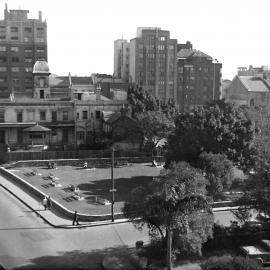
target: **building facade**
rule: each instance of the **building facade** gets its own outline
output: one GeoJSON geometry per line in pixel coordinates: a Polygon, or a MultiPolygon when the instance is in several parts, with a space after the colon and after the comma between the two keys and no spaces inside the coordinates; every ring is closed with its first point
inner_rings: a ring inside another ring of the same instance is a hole
{"type": "Polygon", "coordinates": [[[202,52],[191,48],[183,48],[178,52],[177,59],[178,57],[177,66],[177,102],[181,112],[189,111],[196,106],[200,106],[204,105],[208,102],[220,99],[221,95],[221,72],[222,64],[214,62],[213,58],[202,52]]]}
{"type": "Polygon", "coordinates": [[[176,99],[177,81],[177,39],[170,39],[170,32],[166,30],[162,30],[159,28],[146,28],[142,27],[137,29],[137,37],[130,41],[130,63],[129,73],[132,84],[133,82],[141,86],[151,94],[163,101],[167,101],[170,99],[176,99]]]}
{"type": "Polygon", "coordinates": [[[130,46],[128,41],[123,39],[119,39],[114,41],[114,77],[119,78],[121,78],[123,82],[129,82],[129,48],[130,46]]]}
{"type": "Polygon", "coordinates": [[[25,92],[32,92],[34,84],[33,76],[32,72],[34,63],[40,59],[45,59],[47,62],[47,22],[42,20],[42,14],[40,10],[38,19],[28,19],[28,10],[8,10],[7,6],[6,4],[4,12],[4,19],[0,21],[0,97],[8,97],[12,91],[20,93],[25,92]]]}

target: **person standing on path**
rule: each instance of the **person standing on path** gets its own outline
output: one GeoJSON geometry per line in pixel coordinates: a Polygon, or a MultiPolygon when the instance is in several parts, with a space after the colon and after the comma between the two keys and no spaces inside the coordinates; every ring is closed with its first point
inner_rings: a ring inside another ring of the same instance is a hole
{"type": "Polygon", "coordinates": [[[46,197],[45,195],[42,201],[42,205],[44,206],[44,210],[47,210],[48,205],[48,201],[46,197]]]}
{"type": "Polygon", "coordinates": [[[51,210],[52,206],[52,201],[50,195],[47,200],[47,205],[49,210],[51,210]]]}
{"type": "Polygon", "coordinates": [[[79,225],[78,218],[77,211],[75,211],[73,219],[73,221],[72,225],[74,225],[76,223],[78,225],[79,225]]]}

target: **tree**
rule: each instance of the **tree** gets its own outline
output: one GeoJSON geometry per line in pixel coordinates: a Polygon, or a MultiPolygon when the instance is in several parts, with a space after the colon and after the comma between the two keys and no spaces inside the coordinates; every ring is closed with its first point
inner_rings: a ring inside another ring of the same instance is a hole
{"type": "Polygon", "coordinates": [[[148,111],[137,115],[138,122],[140,123],[140,126],[145,138],[150,145],[152,145],[151,150],[153,154],[153,150],[158,144],[162,139],[167,139],[168,135],[169,135],[173,128],[173,122],[167,118],[167,116],[161,112],[148,111]]]}
{"type": "Polygon", "coordinates": [[[199,252],[203,241],[204,242],[211,236],[213,223],[214,222],[212,210],[208,203],[205,195],[206,191],[205,187],[206,182],[200,171],[192,167],[184,161],[179,163],[173,163],[166,169],[162,170],[160,176],[152,181],[147,187],[138,187],[132,191],[130,200],[125,203],[123,210],[125,216],[139,229],[146,225],[149,229],[150,236],[160,236],[164,244],[167,248],[167,269],[171,269],[171,258],[172,246],[177,249],[180,246],[191,247],[199,252]],[[174,240],[172,244],[172,234],[174,240]]]}
{"type": "Polygon", "coordinates": [[[215,199],[217,198],[224,189],[229,189],[232,183],[233,175],[233,165],[231,161],[227,159],[226,155],[222,154],[216,154],[203,152],[199,157],[197,162],[196,167],[200,168],[203,172],[205,177],[208,181],[207,189],[209,194],[215,199]]]}
{"type": "Polygon", "coordinates": [[[227,255],[225,255],[221,257],[211,257],[201,264],[201,266],[202,270],[261,270],[264,268],[259,265],[259,263],[252,259],[250,259],[246,257],[236,256],[238,257],[234,257],[227,255]]]}
{"type": "Polygon", "coordinates": [[[255,158],[257,153],[254,144],[255,132],[255,128],[251,121],[247,119],[244,112],[241,108],[237,108],[223,100],[219,100],[201,108],[194,109],[192,113],[185,113],[177,115],[175,121],[175,127],[174,132],[168,137],[168,145],[167,164],[171,161],[185,161],[195,163],[202,152],[211,152],[215,154],[220,153],[224,154],[236,165],[240,166],[246,170],[253,167],[255,163],[255,158]]]}

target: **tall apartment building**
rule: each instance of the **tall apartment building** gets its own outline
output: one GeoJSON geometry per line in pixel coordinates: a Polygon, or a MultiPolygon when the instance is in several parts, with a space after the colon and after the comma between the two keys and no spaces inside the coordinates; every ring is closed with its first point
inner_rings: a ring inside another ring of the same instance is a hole
{"type": "Polygon", "coordinates": [[[214,59],[206,54],[198,50],[192,49],[192,47],[187,49],[184,47],[178,52],[177,59],[178,57],[177,66],[177,79],[178,77],[177,86],[177,102],[179,106],[181,112],[190,110],[196,106],[204,105],[208,102],[220,99],[221,95],[221,73],[222,63],[216,63],[214,59]]]}
{"type": "Polygon", "coordinates": [[[159,28],[149,28],[141,27],[137,29],[137,36],[130,41],[130,49],[129,75],[132,82],[141,85],[142,87],[153,95],[164,101],[166,101],[171,98],[176,100],[177,82],[177,39],[170,39],[170,32],[166,30],[162,30],[159,28]]]}
{"type": "Polygon", "coordinates": [[[121,39],[119,39],[114,41],[114,76],[117,78],[121,78],[123,82],[129,82],[129,43],[127,40],[121,39]]]}
{"type": "Polygon", "coordinates": [[[34,85],[33,75],[32,73],[34,64],[37,60],[44,59],[47,61],[47,22],[42,20],[42,14],[40,10],[38,19],[28,19],[29,10],[8,10],[6,3],[4,13],[4,20],[0,20],[0,97],[8,97],[13,92],[25,92],[32,93],[34,85]]]}

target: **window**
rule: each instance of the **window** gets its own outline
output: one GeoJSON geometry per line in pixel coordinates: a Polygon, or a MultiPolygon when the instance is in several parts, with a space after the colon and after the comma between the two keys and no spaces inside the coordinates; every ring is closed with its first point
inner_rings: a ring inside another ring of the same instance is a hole
{"type": "Polygon", "coordinates": [[[6,57],[0,57],[0,62],[3,63],[7,61],[6,57]]]}
{"type": "Polygon", "coordinates": [[[33,59],[30,57],[25,57],[25,62],[28,63],[32,63],[33,59]]]}
{"type": "Polygon", "coordinates": [[[141,49],[143,49],[143,44],[138,44],[138,48],[141,49]]]}
{"type": "Polygon", "coordinates": [[[15,46],[12,46],[10,49],[11,52],[18,52],[19,51],[19,47],[15,46]]]}
{"type": "Polygon", "coordinates": [[[169,45],[169,49],[172,50],[174,50],[175,46],[174,48],[174,45],[169,45]]]}
{"type": "Polygon", "coordinates": [[[5,26],[4,25],[0,25],[0,30],[5,30],[5,26]]]}
{"type": "Polygon", "coordinates": [[[25,83],[28,84],[32,83],[33,81],[31,77],[26,77],[25,79],[25,83]]]}
{"type": "Polygon", "coordinates": [[[10,29],[10,33],[11,32],[15,33],[18,32],[18,27],[11,27],[10,29]]]}
{"type": "Polygon", "coordinates": [[[7,71],[7,67],[0,67],[0,72],[6,72],[7,71]]]}
{"type": "Polygon", "coordinates": [[[18,63],[19,61],[19,57],[12,57],[12,59],[11,59],[13,63],[18,63]]]}
{"type": "Polygon", "coordinates": [[[255,104],[254,99],[251,99],[250,102],[250,106],[254,106],[255,104]]]}
{"type": "Polygon", "coordinates": [[[32,67],[26,67],[25,70],[27,72],[32,72],[32,67]]]}
{"type": "Polygon", "coordinates": [[[45,52],[45,51],[44,47],[37,47],[37,52],[45,52]]]}
{"type": "Polygon", "coordinates": [[[37,27],[37,31],[44,31],[44,28],[40,27],[37,27]]]}
{"type": "Polygon", "coordinates": [[[82,119],[85,119],[83,120],[88,119],[88,114],[87,113],[89,112],[86,111],[81,112],[83,113],[82,119]]]}
{"type": "Polygon", "coordinates": [[[6,46],[0,46],[0,51],[4,51],[2,52],[6,51],[6,46]]]}
{"type": "Polygon", "coordinates": [[[101,114],[100,111],[95,111],[95,117],[96,119],[100,119],[101,114]]]}
{"type": "Polygon", "coordinates": [[[30,121],[34,121],[34,111],[33,110],[29,110],[28,113],[28,120],[30,121]]]}
{"type": "Polygon", "coordinates": [[[12,35],[11,40],[18,40],[18,36],[13,36],[12,35]]]}
{"type": "Polygon", "coordinates": [[[5,77],[0,77],[0,82],[2,83],[7,81],[7,78],[5,77]]]}
{"type": "Polygon", "coordinates": [[[5,36],[0,36],[0,40],[2,40],[6,38],[5,36]]]}
{"type": "Polygon", "coordinates": [[[63,120],[66,121],[68,120],[68,111],[63,111],[63,120]]]}
{"type": "Polygon", "coordinates": [[[5,122],[5,111],[4,110],[0,110],[0,122],[3,123],[5,122]]]}
{"type": "Polygon", "coordinates": [[[19,67],[12,67],[11,70],[13,72],[19,72],[19,67]]]}
{"type": "Polygon", "coordinates": [[[26,33],[31,33],[32,32],[32,28],[30,27],[25,27],[24,30],[26,33]]]}
{"type": "Polygon", "coordinates": [[[165,37],[163,35],[161,38],[160,36],[160,41],[165,41],[165,37]]]}
{"type": "Polygon", "coordinates": [[[40,99],[44,99],[44,90],[42,88],[40,91],[40,99]]]}
{"type": "Polygon", "coordinates": [[[25,47],[24,51],[27,53],[31,53],[32,51],[32,47],[25,47]]]}
{"type": "Polygon", "coordinates": [[[22,111],[18,111],[17,114],[17,122],[23,122],[23,112],[22,111]]]}
{"type": "Polygon", "coordinates": [[[40,120],[42,121],[46,120],[46,111],[40,111],[40,120]]]}
{"type": "Polygon", "coordinates": [[[84,140],[84,132],[82,131],[78,131],[77,134],[77,139],[80,140],[84,140]]]}
{"type": "Polygon", "coordinates": [[[79,112],[77,112],[76,117],[76,119],[79,119],[79,115],[80,116],[79,112]]]}
{"type": "MultiPolygon", "coordinates": [[[[44,38],[36,38],[36,40],[35,38],[36,42],[40,42],[40,43],[44,42],[44,38]]],[[[37,50],[37,52],[44,52],[44,49],[40,50],[37,50]]]]}
{"type": "Polygon", "coordinates": [[[52,111],[51,113],[52,121],[57,121],[57,112],[56,111],[52,111]]]}
{"type": "Polygon", "coordinates": [[[15,77],[13,79],[12,77],[12,81],[14,84],[18,84],[20,82],[19,78],[15,77]]]}

